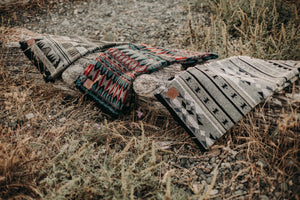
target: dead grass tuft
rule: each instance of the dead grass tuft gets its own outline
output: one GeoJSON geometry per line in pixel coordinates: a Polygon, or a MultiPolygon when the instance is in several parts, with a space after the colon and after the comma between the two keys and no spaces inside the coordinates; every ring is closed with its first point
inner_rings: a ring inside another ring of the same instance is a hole
{"type": "Polygon", "coordinates": [[[193,49],[215,52],[219,54],[220,58],[224,58],[235,55],[247,55],[259,58],[268,59],[286,59],[299,60],[299,27],[299,3],[283,0],[276,1],[272,0],[257,1],[229,0],[222,0],[203,2],[197,1],[192,1],[196,5],[196,9],[209,10],[211,14],[208,19],[209,23],[203,21],[200,16],[191,16],[186,26],[186,38],[181,42],[193,49]]]}

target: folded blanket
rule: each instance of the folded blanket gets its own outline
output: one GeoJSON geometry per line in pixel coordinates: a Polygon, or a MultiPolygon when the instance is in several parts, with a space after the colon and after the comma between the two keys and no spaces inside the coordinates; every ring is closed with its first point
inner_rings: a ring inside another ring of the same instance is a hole
{"type": "Polygon", "coordinates": [[[79,76],[76,82],[76,86],[94,100],[111,114],[116,115],[130,102],[130,98],[132,95],[132,84],[135,78],[139,75],[155,71],[174,63],[196,63],[200,61],[216,58],[217,54],[193,52],[181,50],[170,50],[162,48],[152,47],[148,45],[140,44],[138,45],[131,44],[127,45],[123,45],[114,47],[107,50],[99,55],[94,62],[87,67],[83,75],[79,76]]]}
{"type": "Polygon", "coordinates": [[[290,84],[299,78],[300,66],[287,65],[277,61],[268,62],[261,60],[242,56],[240,57],[234,57],[210,63],[206,65],[199,65],[191,68],[183,72],[169,83],[166,87],[162,87],[157,90],[156,96],[169,110],[172,114],[188,131],[196,136],[206,150],[219,138],[250,111],[254,107],[275,92],[290,84]]]}
{"type": "Polygon", "coordinates": [[[107,49],[116,45],[116,43],[111,43],[96,41],[88,40],[84,38],[78,37],[55,36],[51,35],[46,35],[20,42],[22,49],[27,57],[34,62],[36,66],[44,76],[45,81],[54,80],[68,67],[75,61],[85,55],[97,51],[103,51],[107,49]]]}

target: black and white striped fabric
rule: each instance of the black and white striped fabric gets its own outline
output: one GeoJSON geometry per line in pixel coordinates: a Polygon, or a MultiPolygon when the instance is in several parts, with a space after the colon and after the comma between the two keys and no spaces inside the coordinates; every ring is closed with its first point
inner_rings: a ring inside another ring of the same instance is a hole
{"type": "Polygon", "coordinates": [[[184,127],[190,132],[196,136],[206,150],[219,138],[238,122],[241,119],[254,107],[275,92],[290,84],[299,78],[300,65],[286,64],[279,61],[266,61],[243,56],[239,57],[233,57],[203,65],[198,65],[183,72],[169,83],[166,87],[162,87],[157,90],[156,96],[169,110],[175,118],[179,119],[184,127]]]}
{"type": "Polygon", "coordinates": [[[22,49],[27,57],[35,62],[35,64],[40,71],[44,76],[47,81],[51,80],[55,80],[62,72],[74,62],[86,54],[91,53],[98,51],[103,51],[107,49],[116,45],[116,43],[109,43],[105,42],[88,40],[84,38],[80,37],[70,37],[62,36],[46,35],[20,42],[22,49]]]}

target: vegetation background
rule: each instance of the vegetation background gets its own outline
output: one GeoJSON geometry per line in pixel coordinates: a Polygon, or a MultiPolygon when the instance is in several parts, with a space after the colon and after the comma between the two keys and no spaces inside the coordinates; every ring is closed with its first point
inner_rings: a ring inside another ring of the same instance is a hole
{"type": "MultiPolygon", "coordinates": [[[[182,199],[258,199],[264,195],[272,199],[299,199],[299,141],[300,132],[299,113],[300,99],[288,100],[285,95],[300,95],[299,81],[280,93],[273,95],[281,104],[270,101],[263,102],[207,152],[202,152],[192,137],[186,133],[171,117],[152,112],[150,108],[142,108],[144,115],[142,119],[137,116],[134,107],[130,115],[122,115],[116,121],[101,113],[89,101],[84,101],[84,96],[72,97],[46,84],[36,84],[25,75],[28,69],[13,71],[8,69],[8,63],[13,61],[15,65],[23,65],[16,59],[8,58],[4,39],[1,43],[0,75],[0,198],[5,199],[182,199]],[[215,157],[217,162],[209,172],[212,176],[210,183],[204,185],[199,182],[199,170],[204,171],[208,169],[202,164],[215,157]],[[231,188],[242,183],[249,189],[244,193],[236,195],[231,188]],[[226,161],[230,161],[230,172],[224,173],[220,167],[226,161]],[[210,194],[215,187],[221,192],[215,195],[210,194]],[[33,114],[33,119],[25,115],[29,113],[33,114]],[[184,167],[188,160],[190,167],[184,167]]],[[[235,55],[246,55],[266,59],[283,59],[300,60],[299,44],[299,1],[285,0],[264,0],[260,1],[240,0],[191,0],[186,3],[188,11],[203,9],[209,14],[205,25],[191,15],[184,30],[185,36],[177,41],[182,48],[205,50],[218,53],[223,58],[235,55]]],[[[5,21],[14,20],[12,13],[14,9],[26,9],[34,11],[55,5],[56,1],[29,0],[26,4],[22,1],[13,1],[9,4],[0,5],[2,21],[0,30],[2,35],[9,34],[10,25],[5,21]]]]}

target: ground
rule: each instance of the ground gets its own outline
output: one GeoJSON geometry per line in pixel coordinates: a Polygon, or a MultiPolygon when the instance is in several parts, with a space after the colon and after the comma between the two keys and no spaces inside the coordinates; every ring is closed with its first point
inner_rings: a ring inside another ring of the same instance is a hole
{"type": "MultiPolygon", "coordinates": [[[[299,171],[300,97],[300,85],[298,81],[260,104],[212,147],[204,153],[193,136],[189,135],[170,115],[160,115],[145,107],[139,108],[133,105],[130,111],[116,119],[110,118],[80,93],[72,96],[56,88],[50,83],[45,83],[36,69],[26,58],[17,46],[7,46],[8,42],[19,40],[10,34],[17,28],[26,28],[34,33],[66,35],[78,35],[99,40],[140,42],[171,48],[186,48],[196,50],[218,51],[221,58],[236,54],[249,54],[255,50],[264,52],[250,55],[271,59],[297,59],[297,45],[299,41],[299,29],[283,31],[288,28],[289,23],[279,26],[280,33],[269,33],[272,37],[263,35],[261,27],[248,32],[241,22],[236,24],[238,32],[233,32],[229,24],[222,24],[209,16],[213,11],[208,4],[197,1],[157,1],[153,0],[143,1],[89,0],[91,1],[61,1],[57,3],[50,1],[23,5],[17,4],[19,9],[5,8],[1,7],[1,40],[0,77],[1,81],[0,110],[0,198],[7,199],[100,199],[264,199],[299,199],[299,171]],[[248,41],[240,39],[225,41],[231,32],[237,39],[241,33],[251,35],[248,41]],[[254,39],[265,46],[253,45],[254,39]],[[220,33],[212,32],[213,28],[218,29],[221,25],[220,33]],[[144,114],[140,117],[136,114],[139,110],[144,114]],[[228,29],[228,34],[223,29],[226,25],[228,29]],[[214,34],[220,36],[214,41],[214,34]],[[285,52],[290,52],[289,58],[285,52]],[[221,48],[214,49],[215,45],[221,48]]],[[[299,9],[298,5],[290,1],[286,1],[292,8],[299,9]]],[[[246,23],[251,24],[250,16],[246,23]]]]}

